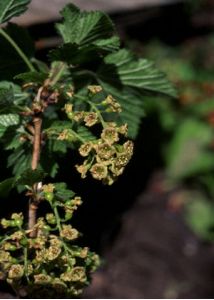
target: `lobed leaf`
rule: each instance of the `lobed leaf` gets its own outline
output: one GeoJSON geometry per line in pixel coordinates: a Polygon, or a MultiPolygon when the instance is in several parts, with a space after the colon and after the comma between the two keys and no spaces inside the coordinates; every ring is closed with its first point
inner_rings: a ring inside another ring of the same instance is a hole
{"type": "Polygon", "coordinates": [[[175,88],[173,86],[166,77],[165,74],[160,71],[155,67],[154,63],[149,61],[145,59],[138,58],[133,54],[129,51],[125,49],[121,49],[121,50],[115,53],[109,55],[105,57],[104,62],[98,71],[98,76],[103,82],[107,82],[115,86],[119,86],[123,85],[141,90],[143,92],[149,92],[167,95],[168,96],[175,97],[177,96],[175,88]]]}
{"type": "Polygon", "coordinates": [[[16,183],[19,185],[25,185],[32,186],[32,185],[41,181],[45,178],[45,174],[43,170],[38,168],[39,169],[33,170],[29,168],[28,167],[21,175],[20,174],[16,180],[16,183]]]}
{"type": "Polygon", "coordinates": [[[97,11],[87,12],[85,11],[81,12],[79,8],[72,4],[70,4],[65,7],[61,13],[64,19],[63,23],[57,24],[57,28],[63,38],[65,43],[75,43],[81,47],[85,47],[99,40],[111,37],[114,31],[114,27],[112,22],[108,16],[105,13],[97,11]]]}
{"type": "Polygon", "coordinates": [[[68,189],[66,183],[62,182],[63,183],[54,183],[55,188],[56,192],[56,196],[61,200],[62,200],[66,201],[72,199],[75,195],[75,194],[72,190],[68,189]]]}
{"type": "Polygon", "coordinates": [[[13,17],[18,16],[25,12],[27,9],[27,7],[31,0],[1,0],[0,3],[0,24],[1,24],[8,21],[13,17]]]}

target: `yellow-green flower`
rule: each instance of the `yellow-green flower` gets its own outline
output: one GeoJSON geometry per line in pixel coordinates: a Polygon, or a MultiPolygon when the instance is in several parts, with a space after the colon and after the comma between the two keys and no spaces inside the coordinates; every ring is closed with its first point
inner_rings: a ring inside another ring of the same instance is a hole
{"type": "Polygon", "coordinates": [[[11,279],[20,279],[24,274],[24,267],[22,265],[18,264],[13,264],[15,265],[12,265],[8,273],[8,277],[11,279]]]}
{"type": "Polygon", "coordinates": [[[81,156],[85,157],[89,155],[89,154],[93,148],[93,144],[91,142],[87,142],[83,144],[82,144],[80,148],[79,147],[79,152],[81,156]]]}
{"type": "Polygon", "coordinates": [[[114,144],[115,142],[119,141],[119,136],[116,128],[112,126],[111,126],[104,128],[101,134],[101,138],[107,143],[110,145],[114,144]]]}
{"type": "Polygon", "coordinates": [[[86,114],[84,118],[85,125],[89,127],[91,127],[97,123],[98,123],[99,119],[98,121],[98,117],[97,113],[93,112],[90,112],[86,114]]]}
{"type": "Polygon", "coordinates": [[[102,87],[98,85],[90,85],[89,84],[88,89],[92,94],[96,94],[102,91],[102,87]]]}
{"type": "Polygon", "coordinates": [[[77,230],[70,225],[64,225],[63,224],[62,229],[60,232],[60,236],[66,239],[72,241],[70,240],[74,240],[78,238],[79,234],[77,230]]]}
{"type": "Polygon", "coordinates": [[[107,167],[104,165],[99,163],[95,163],[97,164],[94,164],[90,170],[92,177],[98,180],[102,180],[102,179],[106,178],[106,177],[108,173],[107,167]]]}
{"type": "Polygon", "coordinates": [[[97,155],[102,159],[108,160],[109,159],[115,154],[115,149],[107,143],[101,143],[103,144],[98,144],[95,149],[96,149],[97,155]]]}

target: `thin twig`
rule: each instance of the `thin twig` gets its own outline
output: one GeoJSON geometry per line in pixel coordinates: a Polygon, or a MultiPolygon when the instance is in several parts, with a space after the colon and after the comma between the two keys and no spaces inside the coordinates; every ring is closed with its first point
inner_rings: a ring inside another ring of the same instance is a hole
{"type": "MultiPolygon", "coordinates": [[[[41,135],[42,123],[42,119],[41,117],[35,116],[33,120],[34,128],[34,135],[33,152],[31,166],[32,170],[36,170],[38,166],[40,156],[41,146],[41,135]]],[[[37,216],[36,218],[38,206],[38,202],[33,196],[30,200],[29,209],[29,216],[28,229],[31,230],[29,236],[31,237],[35,237],[36,235],[36,231],[35,227],[37,216]]],[[[34,188],[35,192],[37,192],[39,183],[35,183],[34,188]]]]}

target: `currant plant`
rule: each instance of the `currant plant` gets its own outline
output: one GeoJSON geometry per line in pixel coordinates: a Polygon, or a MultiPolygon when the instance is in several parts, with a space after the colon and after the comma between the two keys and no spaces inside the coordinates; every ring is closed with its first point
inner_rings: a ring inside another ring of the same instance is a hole
{"type": "Polygon", "coordinates": [[[22,211],[15,212],[1,220],[0,257],[0,279],[8,282],[20,297],[73,297],[79,295],[90,282],[91,274],[100,264],[98,255],[92,252],[86,247],[79,247],[76,241],[81,234],[71,224],[73,214],[82,202],[81,198],[70,189],[71,182],[53,182],[60,169],[59,158],[76,151],[80,156],[80,161],[74,166],[83,178],[90,176],[110,186],[123,172],[133,153],[133,140],[137,134],[144,111],[143,106],[143,94],[152,95],[158,93],[175,97],[175,91],[164,75],[149,61],[135,57],[129,50],[121,49],[119,39],[115,34],[114,26],[108,16],[101,12],[82,12],[71,3],[62,10],[63,21],[55,26],[63,41],[62,45],[50,51],[46,62],[42,62],[35,58],[34,44],[25,30],[12,23],[7,23],[12,17],[17,16],[25,11],[30,0],[1,0],[0,5],[0,41],[1,45],[0,56],[0,134],[2,147],[8,156],[7,164],[12,176],[0,183],[0,196],[6,198],[12,189],[23,196],[28,207],[28,216],[22,211]],[[38,213],[38,208],[46,203],[47,211],[38,213]]]}

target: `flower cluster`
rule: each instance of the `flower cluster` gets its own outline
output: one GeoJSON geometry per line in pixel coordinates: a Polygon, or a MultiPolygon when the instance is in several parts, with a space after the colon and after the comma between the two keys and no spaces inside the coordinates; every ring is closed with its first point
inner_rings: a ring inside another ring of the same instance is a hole
{"type": "MultiPolygon", "coordinates": [[[[125,138],[128,133],[128,128],[127,123],[119,127],[116,122],[110,122],[105,120],[104,116],[109,113],[120,113],[122,110],[120,104],[109,94],[104,100],[93,100],[93,97],[101,95],[98,99],[102,98],[102,86],[88,86],[89,96],[88,103],[91,111],[75,111],[73,104],[70,103],[65,105],[65,110],[69,119],[76,122],[84,122],[84,126],[91,127],[97,124],[101,124],[101,130],[100,135],[96,140],[81,142],[79,150],[80,155],[84,157],[85,159],[82,164],[76,166],[76,168],[81,175],[82,178],[85,178],[88,172],[92,175],[92,177],[98,180],[102,180],[106,184],[111,185],[117,178],[117,177],[123,173],[125,167],[130,160],[133,154],[133,144],[131,140],[125,141],[125,138]]],[[[57,139],[69,140],[68,132],[62,132],[57,139]]]]}
{"type": "Polygon", "coordinates": [[[0,241],[0,280],[6,280],[21,297],[31,296],[41,298],[48,296],[51,298],[72,298],[81,294],[83,289],[90,281],[91,274],[100,264],[98,256],[86,247],[80,247],[75,245],[75,241],[81,234],[66,221],[71,218],[73,213],[78,207],[82,203],[81,198],[76,196],[70,197],[72,192],[66,189],[66,186],[62,184],[48,184],[43,186],[41,192],[43,199],[49,203],[52,210],[51,212],[46,213],[45,217],[40,217],[35,225],[36,233],[35,237],[29,237],[30,231],[25,229],[23,225],[24,219],[22,213],[12,215],[10,219],[2,219],[1,224],[3,229],[10,229],[11,233],[4,236],[0,241]]]}
{"type": "Polygon", "coordinates": [[[120,141],[120,136],[125,136],[127,133],[127,126],[125,125],[117,127],[115,123],[106,123],[107,125],[102,131],[100,139],[94,141],[90,141],[85,143],[80,146],[79,151],[80,155],[84,157],[85,159],[81,165],[75,165],[82,178],[85,178],[88,172],[90,172],[93,178],[98,180],[102,180],[106,184],[110,185],[116,180],[118,176],[122,174],[126,165],[127,165],[131,158],[133,153],[133,143],[129,140],[121,144],[120,141]]]}

